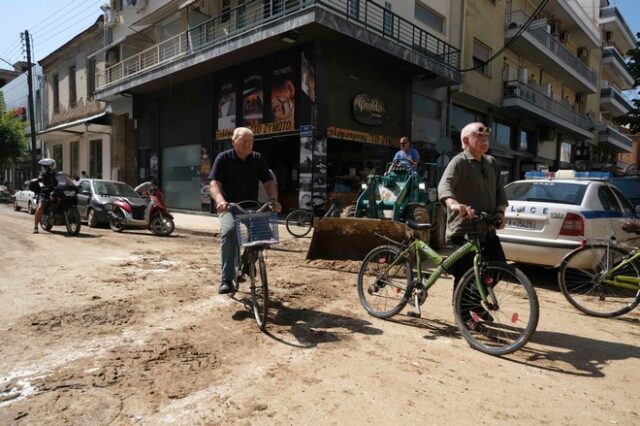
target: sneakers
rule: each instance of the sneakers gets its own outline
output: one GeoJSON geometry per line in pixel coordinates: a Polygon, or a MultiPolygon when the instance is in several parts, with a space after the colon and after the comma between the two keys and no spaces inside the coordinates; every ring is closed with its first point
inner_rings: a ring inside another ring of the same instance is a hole
{"type": "Polygon", "coordinates": [[[38,228],[36,225],[33,229],[33,234],[38,234],[39,232],[38,228]]]}
{"type": "Polygon", "coordinates": [[[219,295],[220,294],[226,294],[231,293],[235,291],[235,283],[231,280],[223,280],[218,290],[219,295]]]}

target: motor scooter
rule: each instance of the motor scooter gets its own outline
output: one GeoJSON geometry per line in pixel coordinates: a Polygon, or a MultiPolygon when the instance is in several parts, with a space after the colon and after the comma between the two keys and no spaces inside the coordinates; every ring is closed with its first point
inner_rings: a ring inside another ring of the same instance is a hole
{"type": "Polygon", "coordinates": [[[105,206],[110,216],[110,228],[115,232],[121,232],[126,228],[148,228],[153,234],[163,236],[168,236],[174,231],[175,227],[173,217],[168,211],[165,204],[163,195],[159,188],[151,182],[145,182],[133,189],[144,199],[148,201],[144,204],[135,203],[125,197],[117,197],[115,201],[105,206]]]}

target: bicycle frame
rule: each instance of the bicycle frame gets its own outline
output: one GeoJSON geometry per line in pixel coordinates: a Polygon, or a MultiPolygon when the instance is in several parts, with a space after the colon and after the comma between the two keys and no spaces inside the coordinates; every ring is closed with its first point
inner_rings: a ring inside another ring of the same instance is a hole
{"type": "Polygon", "coordinates": [[[636,290],[640,289],[640,278],[634,276],[620,275],[616,275],[617,271],[639,259],[640,259],[640,249],[636,249],[630,253],[623,261],[612,269],[608,270],[602,278],[602,282],[607,284],[624,288],[631,290],[636,290]]]}

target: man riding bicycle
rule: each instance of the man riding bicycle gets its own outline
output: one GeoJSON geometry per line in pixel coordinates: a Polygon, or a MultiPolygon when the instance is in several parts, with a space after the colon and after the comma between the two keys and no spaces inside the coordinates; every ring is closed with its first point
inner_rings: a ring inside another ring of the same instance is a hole
{"type": "Polygon", "coordinates": [[[273,208],[277,212],[281,212],[281,205],[277,202],[278,192],[277,186],[267,165],[261,154],[253,151],[253,133],[249,128],[239,127],[234,130],[232,137],[232,149],[220,153],[216,158],[209,176],[210,181],[210,195],[215,203],[220,222],[222,275],[219,293],[224,294],[232,292],[234,288],[236,258],[237,254],[237,239],[233,214],[229,209],[229,203],[236,203],[249,200],[258,201],[258,180],[263,183],[273,208]]]}
{"type": "Polygon", "coordinates": [[[38,234],[38,224],[39,226],[46,205],[51,201],[51,194],[57,185],[55,174],[56,163],[54,159],[46,158],[39,161],[38,164],[42,167],[42,171],[38,177],[38,182],[41,188],[38,197],[38,205],[35,213],[33,233],[38,234]]]}

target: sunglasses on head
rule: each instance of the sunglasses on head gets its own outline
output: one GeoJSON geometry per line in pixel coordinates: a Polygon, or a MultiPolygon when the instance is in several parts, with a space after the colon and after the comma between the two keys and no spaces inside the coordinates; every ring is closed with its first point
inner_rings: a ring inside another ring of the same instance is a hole
{"type": "Polygon", "coordinates": [[[473,131],[473,133],[481,135],[490,135],[492,129],[488,127],[482,126],[477,129],[473,131]]]}

